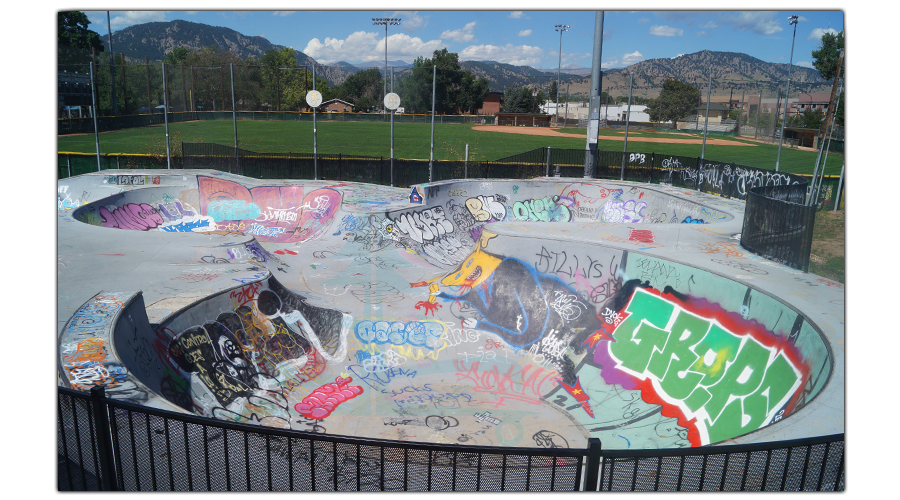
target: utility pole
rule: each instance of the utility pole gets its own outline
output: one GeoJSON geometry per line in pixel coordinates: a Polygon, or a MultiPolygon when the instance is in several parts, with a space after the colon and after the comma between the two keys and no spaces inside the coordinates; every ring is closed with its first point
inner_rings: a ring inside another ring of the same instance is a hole
{"type": "Polygon", "coordinates": [[[602,73],[601,69],[602,43],[604,11],[598,11],[595,16],[594,40],[589,107],[589,120],[587,130],[586,147],[584,169],[584,179],[593,177],[594,164],[597,156],[597,143],[599,130],[601,99],[602,73]]]}

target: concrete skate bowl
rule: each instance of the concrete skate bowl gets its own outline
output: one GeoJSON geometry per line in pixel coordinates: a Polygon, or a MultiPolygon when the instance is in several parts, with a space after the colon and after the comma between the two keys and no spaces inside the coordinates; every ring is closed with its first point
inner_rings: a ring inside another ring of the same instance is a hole
{"type": "Polygon", "coordinates": [[[84,176],[59,182],[103,188],[102,198],[84,199],[60,230],[127,239],[132,235],[111,229],[145,230],[145,238],[165,238],[170,269],[147,277],[147,287],[117,299],[108,293],[118,285],[87,277],[79,284],[98,294],[73,313],[61,332],[59,363],[63,385],[85,390],[97,384],[131,402],[236,422],[387,440],[481,446],[585,448],[589,438],[599,438],[607,449],[653,449],[771,441],[843,433],[843,287],[742,252],[735,239],[743,216],[740,202],[664,186],[576,179],[446,181],[405,190],[347,183],[263,181],[207,171],[185,171],[176,175],[157,175],[157,182],[109,189],[108,176],[84,176]],[[117,301],[104,337],[87,333],[75,323],[83,310],[117,301]],[[188,264],[196,275],[216,276],[184,293],[188,280],[166,279],[188,264]],[[76,379],[86,364],[86,352],[112,376],[76,379]],[[148,306],[171,297],[190,297],[163,314],[148,306]]]}

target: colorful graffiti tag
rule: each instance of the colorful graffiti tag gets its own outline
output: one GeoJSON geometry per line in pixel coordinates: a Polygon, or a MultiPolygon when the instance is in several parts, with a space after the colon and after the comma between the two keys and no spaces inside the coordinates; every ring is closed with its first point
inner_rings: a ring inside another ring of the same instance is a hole
{"type": "Polygon", "coordinates": [[[219,224],[244,224],[262,241],[297,243],[317,238],[326,231],[341,203],[341,196],[338,191],[328,188],[317,189],[304,193],[303,186],[262,186],[249,189],[235,182],[198,175],[201,213],[211,217],[219,224]]]}
{"type": "Polygon", "coordinates": [[[595,350],[595,361],[604,366],[614,366],[615,370],[604,369],[603,376],[607,382],[641,390],[644,400],[663,405],[663,415],[679,418],[679,425],[688,429],[688,439],[695,446],[713,443],[756,430],[781,418],[792,410],[792,402],[808,375],[808,369],[786,336],[775,336],[755,323],[744,320],[739,314],[726,312],[720,307],[702,300],[684,301],[675,295],[637,287],[621,314],[624,318],[613,331],[616,341],[602,345],[595,350]]]}

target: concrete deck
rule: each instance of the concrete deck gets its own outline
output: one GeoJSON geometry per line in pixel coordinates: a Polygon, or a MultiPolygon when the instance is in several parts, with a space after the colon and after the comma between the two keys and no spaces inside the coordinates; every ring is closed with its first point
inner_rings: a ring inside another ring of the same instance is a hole
{"type": "Polygon", "coordinates": [[[345,182],[257,180],[209,170],[97,172],[58,181],[58,365],[60,385],[84,390],[102,384],[112,396],[150,406],[238,421],[335,434],[423,442],[510,446],[586,446],[587,437],[600,437],[605,448],[657,448],[774,441],[844,432],[844,286],[752,255],[739,246],[744,203],[670,186],[579,179],[461,180],[415,186],[422,203],[411,202],[411,190],[345,182]]]}

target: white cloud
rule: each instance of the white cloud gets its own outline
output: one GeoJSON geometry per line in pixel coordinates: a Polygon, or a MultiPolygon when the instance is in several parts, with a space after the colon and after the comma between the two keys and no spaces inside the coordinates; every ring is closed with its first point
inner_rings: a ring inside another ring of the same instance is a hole
{"type": "Polygon", "coordinates": [[[474,21],[466,24],[463,28],[456,30],[445,30],[440,36],[441,39],[449,39],[455,42],[462,43],[468,43],[474,41],[475,37],[473,31],[478,21],[474,21]]]}
{"type": "Polygon", "coordinates": [[[523,37],[529,36],[532,34],[532,30],[531,29],[527,29],[518,32],[518,36],[523,37]]]}
{"type": "MultiPolygon", "coordinates": [[[[121,11],[111,13],[110,24],[113,30],[119,30],[137,24],[161,21],[166,21],[165,16],[165,11],[121,11]]],[[[107,26],[106,19],[106,12],[94,12],[89,14],[89,20],[94,24],[105,27],[107,26]]]]}
{"type": "Polygon", "coordinates": [[[799,61],[794,63],[795,66],[798,66],[813,69],[814,67],[812,63],[807,61],[799,61]]]}
{"type": "MultiPolygon", "coordinates": [[[[324,42],[316,38],[311,39],[302,51],[324,65],[340,61],[355,63],[384,60],[384,38],[378,39],[377,33],[371,32],[358,31],[351,34],[344,40],[326,37],[324,42]]],[[[434,51],[443,48],[446,44],[441,40],[424,41],[417,37],[411,37],[403,32],[388,36],[388,58],[393,59],[412,60],[419,56],[431,57],[434,51]]]]}
{"type": "Polygon", "coordinates": [[[272,15],[275,16],[280,17],[284,17],[292,15],[297,11],[274,11],[272,15]]]}
{"type": "Polygon", "coordinates": [[[428,25],[428,17],[419,15],[418,11],[414,12],[406,11],[395,11],[390,17],[397,17],[401,18],[401,23],[400,28],[404,31],[411,33],[423,28],[428,25]]]}
{"type": "Polygon", "coordinates": [[[638,51],[631,53],[627,53],[623,55],[622,59],[622,63],[626,65],[631,65],[643,61],[644,59],[643,55],[638,51]]]}
{"type": "Polygon", "coordinates": [[[642,18],[637,21],[642,24],[646,23],[650,21],[649,18],[642,18]]]}
{"type": "Polygon", "coordinates": [[[709,35],[710,34],[706,31],[699,31],[695,33],[695,36],[700,37],[708,37],[709,35]]]}
{"type": "Polygon", "coordinates": [[[488,60],[515,65],[526,65],[533,66],[539,64],[545,53],[544,50],[538,47],[523,45],[515,46],[511,44],[506,44],[505,46],[485,45],[476,45],[467,47],[459,52],[460,60],[488,60]]]}
{"type": "Polygon", "coordinates": [[[701,29],[712,29],[718,27],[718,25],[713,21],[709,21],[700,26],[701,29]]]}
{"type": "Polygon", "coordinates": [[[655,25],[650,28],[649,33],[656,36],[666,37],[683,36],[683,30],[679,28],[675,28],[663,25],[655,25]]]}
{"type": "Polygon", "coordinates": [[[519,19],[523,17],[523,12],[521,11],[513,11],[506,17],[514,19],[519,19]]]}
{"type": "Polygon", "coordinates": [[[735,14],[726,14],[721,16],[720,20],[722,24],[731,25],[735,30],[748,31],[762,35],[769,35],[781,32],[785,28],[781,25],[788,26],[786,18],[781,22],[781,17],[777,18],[777,12],[767,12],[753,11],[751,12],[742,12],[735,14]]]}
{"type": "Polygon", "coordinates": [[[820,40],[825,33],[829,33],[833,35],[837,35],[838,31],[832,28],[817,28],[813,29],[807,39],[810,40],[820,40]]]}

